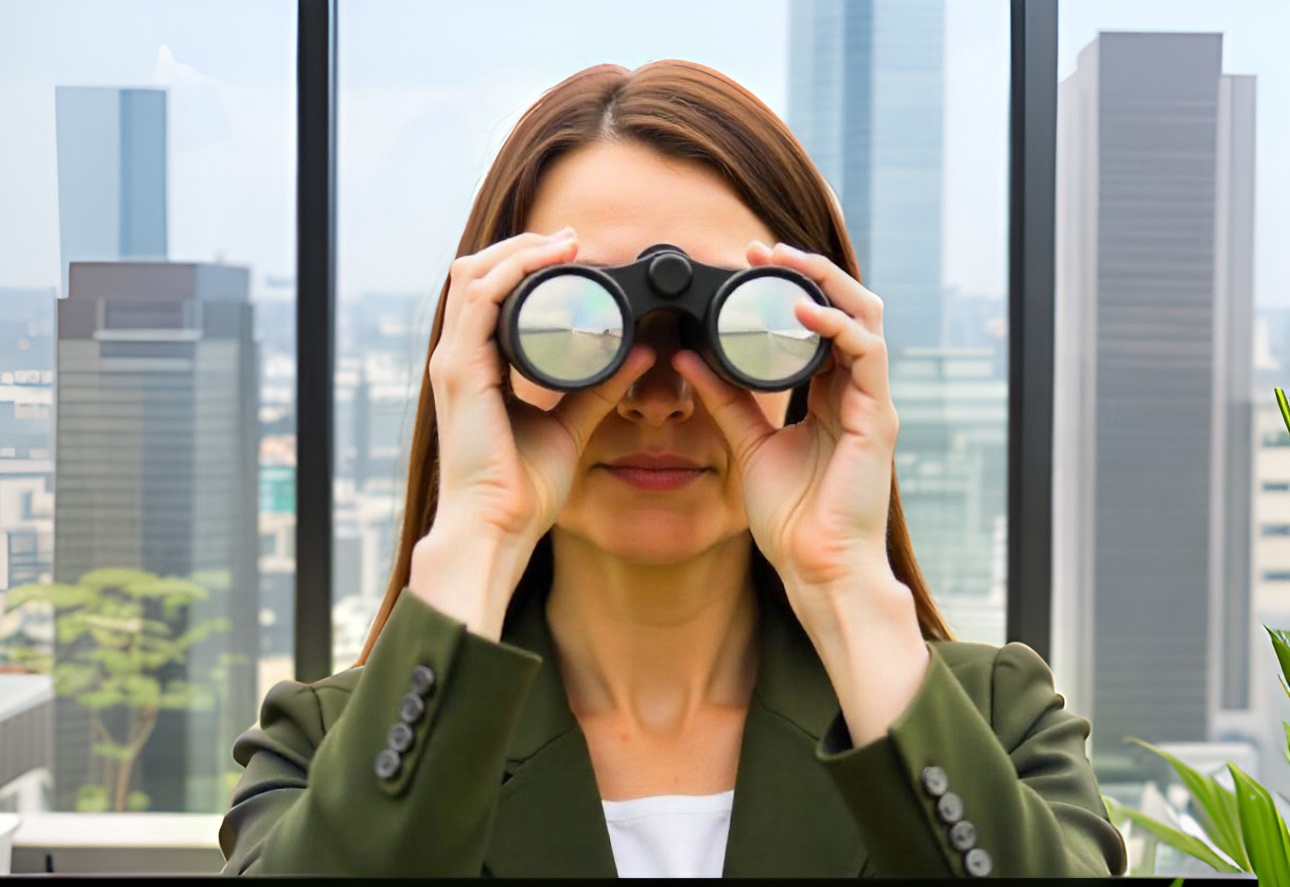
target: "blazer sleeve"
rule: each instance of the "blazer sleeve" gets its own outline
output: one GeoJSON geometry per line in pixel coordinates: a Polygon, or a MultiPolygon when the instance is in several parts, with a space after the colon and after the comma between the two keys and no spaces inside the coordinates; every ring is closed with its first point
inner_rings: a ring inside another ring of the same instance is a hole
{"type": "Polygon", "coordinates": [[[316,874],[366,876],[480,876],[510,739],[541,659],[533,653],[471,634],[460,624],[407,592],[400,596],[347,701],[327,697],[345,691],[324,681],[314,685],[288,681],[276,685],[265,697],[259,724],[236,739],[232,757],[245,768],[218,833],[227,874],[316,874]]]}
{"type": "Polygon", "coordinates": [[[989,697],[984,705],[973,699],[932,643],[929,669],[913,702],[883,737],[855,750],[840,714],[820,741],[816,755],[838,785],[864,837],[875,873],[882,876],[1102,876],[1123,874],[1127,862],[1123,838],[1109,820],[1084,746],[1091,729],[1089,721],[1066,710],[1044,659],[1023,643],[1010,643],[998,649],[980,691],[989,697]]]}

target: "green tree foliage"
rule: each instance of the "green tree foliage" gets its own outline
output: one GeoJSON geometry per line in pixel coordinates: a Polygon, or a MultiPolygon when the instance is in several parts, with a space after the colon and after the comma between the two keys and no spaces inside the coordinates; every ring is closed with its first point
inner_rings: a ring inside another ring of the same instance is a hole
{"type": "Polygon", "coordinates": [[[84,574],[76,584],[47,583],[13,587],[5,596],[6,615],[34,606],[52,610],[57,641],[52,648],[27,641],[4,644],[11,661],[32,672],[52,674],[55,694],[75,701],[89,711],[93,734],[91,771],[97,778],[77,792],[78,811],[134,811],[148,809],[148,795],[130,788],[136,760],[153,733],[160,710],[208,710],[215,705],[218,686],[214,680],[187,681],[185,664],[192,647],[212,635],[232,628],[227,618],[206,619],[190,624],[193,604],[208,598],[207,589],[193,581],[126,568],[102,568],[84,574]]]}

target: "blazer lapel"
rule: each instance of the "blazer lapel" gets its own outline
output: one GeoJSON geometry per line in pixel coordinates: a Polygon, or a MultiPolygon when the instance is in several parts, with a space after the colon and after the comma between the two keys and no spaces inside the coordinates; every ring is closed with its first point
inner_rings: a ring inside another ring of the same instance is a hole
{"type": "Polygon", "coordinates": [[[743,736],[723,875],[729,877],[853,877],[862,872],[868,856],[853,816],[831,778],[814,757],[819,740],[839,710],[833,687],[809,640],[785,604],[761,594],[761,657],[758,677],[743,736]]]}
{"type": "Polygon", "coordinates": [[[556,663],[554,646],[545,621],[545,594],[531,594],[504,633],[503,641],[538,653],[543,660],[519,720],[508,757],[485,864],[487,872],[498,877],[617,877],[617,873],[599,792],[585,739],[570,709],[556,663]]]}

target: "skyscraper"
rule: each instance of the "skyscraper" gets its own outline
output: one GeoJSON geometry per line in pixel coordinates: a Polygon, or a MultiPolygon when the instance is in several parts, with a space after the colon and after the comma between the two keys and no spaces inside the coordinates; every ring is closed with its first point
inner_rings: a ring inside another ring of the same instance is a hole
{"type": "Polygon", "coordinates": [[[51,288],[0,288],[0,602],[4,589],[48,580],[52,565],[52,518],[53,370],[55,291],[51,288]]]}
{"type": "Polygon", "coordinates": [[[892,356],[907,348],[942,344],[941,230],[942,226],[944,22],[944,0],[793,0],[790,16],[789,95],[788,123],[840,198],[865,285],[884,298],[884,332],[892,356]]]}
{"type": "Polygon", "coordinates": [[[1123,739],[1130,734],[1156,743],[1218,740],[1223,712],[1248,708],[1249,702],[1252,259],[1254,78],[1223,75],[1221,34],[1103,33],[1079,55],[1077,70],[1060,85],[1058,139],[1056,394],[1054,424],[1054,664],[1073,706],[1092,717],[1094,759],[1104,774],[1138,775],[1123,739]]]}
{"type": "Polygon", "coordinates": [[[55,93],[57,130],[61,267],[61,298],[69,293],[68,270],[70,262],[127,259],[161,259],[167,256],[167,199],[166,94],[164,90],[58,86],[55,93]]]}
{"type": "MultiPolygon", "coordinates": [[[[220,809],[226,798],[220,775],[227,770],[231,740],[255,720],[258,647],[258,373],[247,269],[213,265],[159,262],[72,263],[70,296],[58,304],[58,346],[54,581],[73,582],[96,568],[123,567],[193,579],[207,588],[211,598],[193,607],[192,619],[228,618],[232,630],[193,648],[185,669],[190,680],[209,681],[226,665],[227,677],[215,678],[222,700],[214,713],[166,712],[141,760],[143,790],[151,796],[153,809],[220,809]]],[[[85,779],[86,751],[92,742],[83,719],[65,704],[59,715],[56,792],[61,808],[85,779]]]]}
{"type": "MultiPolygon", "coordinates": [[[[1004,640],[1006,525],[1007,388],[1002,337],[986,335],[984,306],[962,303],[951,318],[944,309],[942,254],[945,10],[943,0],[794,0],[790,17],[789,98],[787,122],[838,195],[864,283],[882,298],[893,400],[902,420],[895,465],[903,509],[923,572],[953,627],[968,639],[997,642],[1004,640]],[[972,313],[980,328],[964,335],[972,313]]],[[[1001,293],[994,313],[1004,312],[1001,293]]]]}

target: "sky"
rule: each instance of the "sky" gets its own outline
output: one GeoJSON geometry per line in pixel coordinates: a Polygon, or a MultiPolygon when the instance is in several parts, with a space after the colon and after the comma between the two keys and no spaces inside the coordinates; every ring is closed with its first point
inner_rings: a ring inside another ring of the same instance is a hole
{"type": "MultiPolygon", "coordinates": [[[[717,68],[742,83],[786,119],[789,0],[652,0],[647,4],[607,4],[600,0],[480,0],[467,4],[422,0],[339,0],[338,290],[343,300],[375,292],[438,293],[481,173],[521,112],[546,88],[586,65],[609,61],[633,67],[655,58],[686,57],[717,68]]],[[[170,90],[170,258],[250,265],[256,297],[289,297],[294,257],[294,154],[295,0],[0,0],[0,286],[57,286],[58,222],[53,96],[55,85],[157,86],[170,90]]],[[[1006,288],[1008,0],[946,0],[943,283],[966,293],[1001,296],[1006,288]]],[[[1225,72],[1258,74],[1259,197],[1256,212],[1256,292],[1259,303],[1290,305],[1290,251],[1278,248],[1290,231],[1290,164],[1276,162],[1290,153],[1290,63],[1282,47],[1290,28],[1290,0],[1065,0],[1060,4],[1059,79],[1073,71],[1076,54],[1103,30],[1223,31],[1225,72]]]]}

